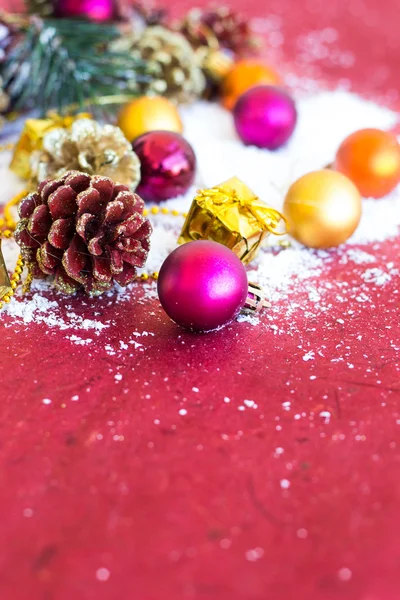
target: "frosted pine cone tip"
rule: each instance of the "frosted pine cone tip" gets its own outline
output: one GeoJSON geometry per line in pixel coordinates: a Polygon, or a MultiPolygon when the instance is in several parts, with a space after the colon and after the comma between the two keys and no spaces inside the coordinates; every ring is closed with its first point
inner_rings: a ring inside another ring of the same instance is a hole
{"type": "Polygon", "coordinates": [[[19,209],[20,220],[15,233],[15,238],[28,267],[34,277],[52,276],[56,288],[65,293],[73,293],[81,289],[93,297],[110,289],[114,282],[124,286],[135,280],[137,267],[144,267],[148,254],[152,229],[149,220],[143,216],[144,201],[126,185],[115,183],[107,177],[87,175],[78,171],[69,171],[59,178],[42,182],[35,193],[28,195],[21,203],[19,209]]]}

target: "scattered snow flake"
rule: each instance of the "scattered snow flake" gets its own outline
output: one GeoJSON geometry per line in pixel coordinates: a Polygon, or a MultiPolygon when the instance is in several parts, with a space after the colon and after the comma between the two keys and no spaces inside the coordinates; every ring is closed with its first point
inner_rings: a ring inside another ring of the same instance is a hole
{"type": "Polygon", "coordinates": [[[352,572],[349,568],[345,567],[341,567],[343,568],[340,568],[337,574],[339,579],[344,582],[350,581],[350,580],[352,577],[352,572]]]}
{"type": "Polygon", "coordinates": [[[377,286],[382,286],[389,282],[392,278],[391,274],[384,271],[380,268],[370,268],[365,271],[362,275],[363,280],[368,283],[374,284],[377,286]]]}
{"type": "Polygon", "coordinates": [[[245,399],[243,402],[246,407],[256,409],[258,408],[258,405],[252,400],[245,399]]]}
{"type": "Polygon", "coordinates": [[[108,569],[104,567],[100,567],[102,568],[98,568],[96,572],[96,578],[98,581],[105,582],[109,580],[111,574],[109,570],[110,569],[108,569]]]}
{"type": "Polygon", "coordinates": [[[281,479],[280,481],[280,485],[281,489],[288,489],[290,486],[291,485],[289,480],[285,479],[281,479]]]}
{"type": "Polygon", "coordinates": [[[302,539],[306,539],[308,536],[308,531],[304,528],[299,528],[296,533],[298,538],[302,539]]]}
{"type": "Polygon", "coordinates": [[[325,424],[327,424],[330,422],[331,416],[332,416],[330,411],[326,410],[324,410],[319,412],[319,416],[323,419],[325,424]]]}
{"type": "Polygon", "coordinates": [[[262,548],[256,547],[257,548],[247,550],[245,554],[246,559],[251,562],[255,562],[262,558],[264,554],[264,550],[262,548]]]}

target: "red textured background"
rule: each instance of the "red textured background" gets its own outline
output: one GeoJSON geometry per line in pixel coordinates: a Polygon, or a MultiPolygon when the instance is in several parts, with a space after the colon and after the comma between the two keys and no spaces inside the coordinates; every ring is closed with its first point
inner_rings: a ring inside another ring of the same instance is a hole
{"type": "MultiPolygon", "coordinates": [[[[73,311],[91,318],[100,305],[103,320],[114,320],[97,344],[83,348],[72,344],[61,331],[48,330],[44,325],[3,327],[1,332],[0,467],[0,599],[5,600],[203,600],[397,600],[400,596],[400,460],[399,292],[398,279],[370,291],[371,302],[362,305],[351,295],[338,304],[336,282],[360,283],[360,267],[335,263],[328,265],[323,277],[332,283],[330,312],[311,319],[298,309],[289,319],[285,316],[291,299],[281,303],[283,335],[275,335],[272,329],[235,323],[222,331],[202,336],[183,332],[168,321],[156,302],[113,305],[72,301],[73,311]],[[145,345],[145,351],[106,353],[104,347],[145,329],[157,335],[137,340],[145,345]],[[323,349],[323,357],[306,363],[302,358],[306,351],[323,349]],[[237,411],[245,398],[257,402],[258,410],[237,411]],[[108,581],[99,581],[95,574],[102,568],[109,569],[108,581]],[[331,411],[330,423],[319,416],[320,411],[331,411]],[[281,403],[290,399],[293,410],[285,411],[281,403]],[[286,490],[279,485],[284,478],[292,485],[286,490]],[[189,413],[183,417],[177,414],[183,405],[189,413]],[[331,362],[331,357],[344,358],[345,362],[331,362]],[[51,398],[52,404],[43,405],[42,398],[51,398]]],[[[356,54],[354,68],[342,70],[323,61],[306,68],[331,83],[349,77],[355,90],[398,104],[400,52],[398,0],[302,0],[271,0],[264,9],[257,0],[237,0],[235,4],[252,15],[281,14],[286,42],[281,55],[287,66],[303,73],[307,66],[296,61],[297,36],[329,26],[339,30],[339,46],[356,54]]],[[[399,261],[400,239],[366,248],[377,256],[376,266],[399,261]]],[[[293,298],[307,307],[307,281],[293,298]]],[[[189,5],[187,1],[174,2],[176,11],[189,5]]],[[[143,296],[139,286],[136,301],[143,296]]]]}

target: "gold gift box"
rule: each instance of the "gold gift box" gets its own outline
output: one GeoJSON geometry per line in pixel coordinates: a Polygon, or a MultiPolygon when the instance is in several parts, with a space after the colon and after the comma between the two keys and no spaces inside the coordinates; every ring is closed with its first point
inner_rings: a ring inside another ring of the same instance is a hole
{"type": "Polygon", "coordinates": [[[31,156],[33,152],[41,149],[44,136],[50,131],[55,128],[61,127],[66,129],[70,128],[75,120],[82,118],[91,118],[90,113],[81,113],[77,115],[64,117],[54,113],[50,113],[46,119],[27,119],[19,140],[16,146],[10,166],[10,169],[19,176],[28,181],[31,177],[31,156]]]}
{"type": "Polygon", "coordinates": [[[180,244],[195,240],[212,240],[229,247],[245,265],[254,258],[263,240],[271,233],[281,236],[286,231],[279,231],[279,226],[284,220],[283,215],[276,210],[268,206],[255,196],[248,186],[236,176],[219,185],[205,190],[199,190],[193,201],[178,240],[180,244]]]}

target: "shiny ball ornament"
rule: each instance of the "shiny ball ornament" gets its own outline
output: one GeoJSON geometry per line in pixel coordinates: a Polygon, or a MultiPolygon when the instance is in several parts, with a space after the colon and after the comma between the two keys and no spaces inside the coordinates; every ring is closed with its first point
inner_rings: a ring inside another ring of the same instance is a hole
{"type": "Polygon", "coordinates": [[[378,129],[363,129],[352,134],[343,141],[336,155],[335,168],[350,178],[358,188],[362,196],[380,198],[390,193],[400,183],[400,146],[395,135],[378,129]]]}
{"type": "Polygon", "coordinates": [[[115,0],[58,0],[55,4],[55,15],[58,17],[69,18],[73,18],[77,17],[82,18],[87,18],[93,21],[102,22],[111,20],[115,18],[117,13],[116,4],[115,0]]]}
{"type": "Polygon", "coordinates": [[[136,191],[144,200],[158,202],[183,195],[193,183],[196,169],[196,160],[194,152],[189,143],[178,133],[163,131],[147,132],[135,140],[132,146],[141,163],[141,179],[136,191]]]}
{"type": "Polygon", "coordinates": [[[132,142],[141,135],[150,131],[163,130],[182,133],[183,129],[183,125],[179,115],[178,109],[166,98],[158,96],[143,96],[125,105],[119,114],[117,123],[127,139],[132,142]]]}
{"type": "Polygon", "coordinates": [[[356,187],[347,177],[340,173],[326,169],[309,173],[297,180],[289,189],[284,202],[284,214],[287,219],[289,232],[296,240],[309,247],[316,248],[327,248],[337,246],[346,241],[354,232],[360,222],[362,202],[360,194],[356,187]]]}
{"type": "Polygon", "coordinates": [[[212,241],[200,240],[187,243],[179,247],[170,254],[162,265],[158,279],[158,293],[161,304],[170,318],[178,324],[186,328],[196,331],[210,331],[231,322],[238,314],[246,301],[248,290],[248,283],[245,268],[237,256],[230,250],[221,244],[212,241]]]}
{"type": "Polygon", "coordinates": [[[274,150],[282,146],[289,140],[296,126],[297,114],[294,100],[283,90],[273,86],[259,86],[253,88],[240,97],[235,106],[233,113],[236,130],[241,140],[247,145],[253,145],[265,149],[274,150]]]}
{"type": "Polygon", "coordinates": [[[258,60],[252,59],[245,59],[237,62],[225,77],[221,85],[221,99],[223,106],[229,110],[233,109],[239,97],[244,93],[253,87],[260,85],[278,85],[282,82],[279,74],[271,68],[258,60]]]}

